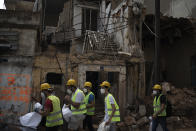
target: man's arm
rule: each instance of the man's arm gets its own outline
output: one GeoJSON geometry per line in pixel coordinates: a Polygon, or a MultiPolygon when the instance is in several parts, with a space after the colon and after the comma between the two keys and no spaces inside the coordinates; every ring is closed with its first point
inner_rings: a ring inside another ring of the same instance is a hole
{"type": "Polygon", "coordinates": [[[44,111],[40,111],[39,114],[43,116],[48,116],[50,112],[50,109],[44,109],[44,111]]]}
{"type": "Polygon", "coordinates": [[[109,125],[111,122],[113,116],[114,116],[116,109],[114,102],[115,101],[113,97],[109,97],[110,105],[111,103],[112,111],[111,116],[109,116],[109,119],[106,123],[106,125],[109,125]]]}
{"type": "Polygon", "coordinates": [[[114,104],[111,104],[112,108],[112,113],[109,120],[110,122],[112,118],[113,117],[116,110],[116,108],[114,104]]]}
{"type": "Polygon", "coordinates": [[[95,102],[93,101],[89,104],[87,104],[86,108],[90,108],[95,106],[95,102]]]}
{"type": "Polygon", "coordinates": [[[80,103],[72,102],[74,101],[70,100],[70,104],[77,109],[79,109],[80,105],[80,103]]]}
{"type": "Polygon", "coordinates": [[[73,102],[71,99],[71,97],[67,95],[66,97],[65,95],[65,102],[66,104],[70,104],[71,105],[77,109],[79,108],[81,103],[80,104],[80,100],[82,103],[82,98],[79,97],[81,97],[81,94],[79,94],[80,96],[75,96],[79,99],[75,100],[78,102],[73,102]]]}
{"type": "Polygon", "coordinates": [[[49,114],[53,109],[52,101],[48,99],[47,98],[45,105],[44,106],[44,110],[43,111],[39,111],[38,113],[43,116],[48,116],[49,114]]]}

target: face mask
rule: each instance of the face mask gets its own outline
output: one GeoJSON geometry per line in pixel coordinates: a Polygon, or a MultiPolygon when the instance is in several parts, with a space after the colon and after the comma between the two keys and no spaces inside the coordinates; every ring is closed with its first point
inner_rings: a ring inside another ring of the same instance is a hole
{"type": "Polygon", "coordinates": [[[103,94],[105,93],[105,89],[101,89],[100,91],[102,95],[103,94]]]}
{"type": "Polygon", "coordinates": [[[157,91],[153,90],[153,95],[156,95],[157,93],[157,91]]]}
{"type": "Polygon", "coordinates": [[[70,94],[72,94],[72,91],[69,89],[67,89],[67,93],[70,94]]]}
{"type": "Polygon", "coordinates": [[[84,93],[87,93],[87,89],[85,88],[83,89],[84,93]]]}

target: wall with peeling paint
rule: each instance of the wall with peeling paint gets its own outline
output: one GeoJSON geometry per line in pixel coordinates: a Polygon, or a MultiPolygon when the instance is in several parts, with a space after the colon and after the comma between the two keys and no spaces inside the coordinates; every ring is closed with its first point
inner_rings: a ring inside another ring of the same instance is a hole
{"type": "Polygon", "coordinates": [[[32,95],[33,96],[37,98],[41,97],[40,96],[40,84],[46,82],[46,77],[47,73],[56,73],[63,74],[62,83],[63,84],[57,85],[51,85],[53,88],[54,86],[55,94],[60,98],[61,102],[62,102],[65,95],[65,87],[66,79],[67,81],[70,77],[71,71],[69,63],[67,65],[66,63],[66,59],[69,59],[69,54],[66,54],[63,50],[65,49],[58,49],[57,47],[50,45],[48,45],[47,50],[38,55],[34,58],[33,74],[33,87],[34,87],[32,95]],[[66,72],[67,71],[69,72],[66,72]]]}
{"type": "Polygon", "coordinates": [[[0,23],[3,23],[4,25],[4,26],[8,24],[18,24],[18,26],[22,25],[24,26],[28,25],[29,27],[39,25],[40,16],[39,13],[28,12],[27,10],[27,12],[23,11],[19,11],[15,12],[17,11],[7,10],[0,10],[0,14],[1,20],[0,18],[0,23]]]}
{"type": "MultiPolygon", "coordinates": [[[[13,11],[1,10],[0,17],[0,30],[1,34],[6,34],[10,35],[13,32],[17,32],[17,42],[16,40],[17,48],[14,50],[4,50],[1,48],[0,58],[6,60],[0,63],[0,118],[0,122],[7,123],[15,124],[19,124],[19,116],[27,113],[31,110],[32,106],[31,101],[31,94],[33,89],[32,86],[32,78],[33,58],[35,55],[35,48],[37,45],[38,40],[37,35],[39,23],[39,15],[34,13],[13,11]]],[[[7,35],[1,35],[0,39],[8,39],[7,35]]],[[[6,44],[1,41],[0,45],[1,44],[6,44]]],[[[9,37],[11,42],[12,37],[9,37]]]]}
{"type": "Polygon", "coordinates": [[[18,121],[18,117],[22,114],[24,114],[30,110],[30,99],[32,87],[32,82],[31,84],[32,78],[31,76],[32,72],[32,58],[16,57],[5,57],[8,59],[8,63],[1,63],[0,66],[0,112],[1,116],[0,120],[4,122],[11,123],[17,123],[18,121]]]}
{"type": "Polygon", "coordinates": [[[4,53],[3,55],[11,55],[28,56],[34,56],[35,52],[35,48],[37,44],[37,30],[33,29],[27,29],[11,28],[0,28],[0,32],[17,32],[18,34],[18,49],[14,51],[9,51],[4,53]]]}

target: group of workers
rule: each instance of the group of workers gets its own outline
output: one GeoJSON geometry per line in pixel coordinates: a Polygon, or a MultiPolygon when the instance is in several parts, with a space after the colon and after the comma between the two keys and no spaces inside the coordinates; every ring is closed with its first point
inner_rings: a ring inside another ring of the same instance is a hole
{"type": "MultiPolygon", "coordinates": [[[[68,123],[68,130],[70,131],[74,131],[78,130],[81,131],[85,131],[85,130],[87,126],[89,131],[94,131],[93,124],[92,116],[95,114],[95,96],[91,90],[92,90],[92,83],[90,82],[85,82],[84,87],[85,88],[81,89],[77,88],[76,81],[73,79],[69,79],[71,80],[68,80],[66,85],[67,87],[67,91],[66,89],[67,94],[64,99],[64,104],[70,108],[72,112],[72,115],[68,123]]],[[[41,84],[41,98],[46,100],[42,101],[42,105],[44,105],[44,109],[41,111],[35,111],[37,112],[46,118],[45,122],[44,122],[46,127],[46,131],[58,131],[58,129],[62,124],[63,126],[63,119],[61,111],[60,102],[59,98],[53,94],[53,89],[48,83],[45,83],[41,84]]],[[[119,107],[115,99],[111,93],[110,92],[111,86],[109,82],[105,81],[101,83],[100,87],[100,93],[104,95],[105,97],[104,101],[105,105],[105,115],[103,121],[104,121],[106,126],[109,125],[109,130],[111,131],[115,131],[116,129],[116,123],[120,121],[120,114],[119,107]]],[[[167,131],[166,124],[166,98],[161,92],[162,90],[160,85],[155,85],[153,88],[154,101],[153,104],[154,110],[152,127],[152,131],[156,131],[158,124],[161,124],[163,131],[167,131]]]]}
{"type": "MultiPolygon", "coordinates": [[[[94,131],[93,125],[93,121],[92,117],[95,113],[95,96],[93,92],[91,91],[92,89],[92,83],[87,81],[84,85],[84,88],[82,89],[77,88],[76,81],[73,79],[71,79],[67,81],[66,86],[67,87],[66,94],[67,94],[64,99],[64,104],[71,109],[72,115],[69,120],[68,125],[68,130],[71,131],[85,131],[85,130],[87,126],[89,131],[94,131]]],[[[63,126],[63,119],[60,106],[60,99],[56,96],[54,95],[53,90],[54,90],[48,83],[45,83],[41,84],[41,94],[42,102],[41,102],[44,106],[43,110],[40,111],[34,110],[43,116],[45,116],[46,120],[42,119],[46,127],[46,131],[58,131],[58,129],[62,124],[63,126]]],[[[119,107],[115,99],[111,93],[110,94],[111,84],[107,81],[105,81],[100,84],[100,93],[105,96],[104,102],[105,104],[105,116],[103,120],[104,121],[106,126],[108,125],[110,127],[110,131],[115,131],[116,129],[116,122],[120,122],[120,114],[119,107]]]]}

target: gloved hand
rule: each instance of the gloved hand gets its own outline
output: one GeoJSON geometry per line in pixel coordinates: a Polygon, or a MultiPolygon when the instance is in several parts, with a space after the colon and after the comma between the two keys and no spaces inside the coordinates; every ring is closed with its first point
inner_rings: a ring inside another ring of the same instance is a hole
{"type": "Polygon", "coordinates": [[[40,109],[36,108],[33,110],[37,113],[41,112],[40,111],[40,109]]]}

